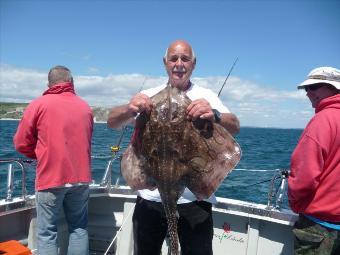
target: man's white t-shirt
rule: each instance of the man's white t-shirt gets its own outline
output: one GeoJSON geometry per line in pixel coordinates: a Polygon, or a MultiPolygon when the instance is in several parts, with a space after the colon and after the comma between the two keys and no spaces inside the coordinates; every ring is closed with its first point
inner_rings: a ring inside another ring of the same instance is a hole
{"type": "MultiPolygon", "coordinates": [[[[186,92],[186,94],[192,101],[203,98],[207,100],[210,104],[212,108],[217,110],[222,113],[230,113],[229,109],[223,105],[221,101],[215,93],[208,89],[200,87],[192,83],[191,86],[186,92]]],[[[143,198],[147,200],[152,201],[161,202],[160,195],[158,189],[152,190],[146,189],[138,190],[138,195],[143,198]]],[[[187,188],[185,188],[184,192],[177,202],[178,204],[187,203],[197,200],[194,194],[187,188]]],[[[145,90],[140,92],[150,97],[151,97],[159,92],[165,88],[168,84],[163,84],[163,85],[145,90]]],[[[204,200],[212,203],[217,203],[216,198],[214,194],[212,196],[204,200]]]]}

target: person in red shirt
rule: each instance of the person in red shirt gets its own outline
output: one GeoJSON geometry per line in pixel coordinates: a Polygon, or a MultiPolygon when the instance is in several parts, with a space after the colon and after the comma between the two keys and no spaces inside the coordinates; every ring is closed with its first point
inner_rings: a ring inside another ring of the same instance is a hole
{"type": "Polygon", "coordinates": [[[57,224],[60,211],[64,210],[70,236],[69,241],[68,254],[74,254],[85,255],[89,253],[89,248],[87,226],[88,221],[87,214],[89,191],[88,185],[91,181],[91,143],[93,128],[93,112],[87,103],[75,94],[73,80],[70,70],[63,66],[55,66],[48,72],[48,88],[42,96],[32,101],[25,110],[13,140],[16,150],[28,157],[37,160],[37,164],[35,184],[36,194],[37,222],[37,240],[38,254],[43,255],[47,254],[51,255],[58,254],[57,237],[57,224]]]}
{"type": "Polygon", "coordinates": [[[305,90],[313,108],[315,108],[315,114],[308,124],[303,132],[295,149],[291,157],[291,171],[288,180],[288,193],[289,203],[293,211],[299,214],[299,219],[296,223],[293,231],[295,236],[294,249],[296,254],[340,254],[340,70],[330,67],[320,67],[311,71],[307,80],[302,83],[297,87],[305,90]]]}

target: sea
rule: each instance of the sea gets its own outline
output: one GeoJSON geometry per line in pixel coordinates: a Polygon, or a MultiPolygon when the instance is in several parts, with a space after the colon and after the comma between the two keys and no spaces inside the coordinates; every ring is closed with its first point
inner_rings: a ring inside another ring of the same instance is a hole
{"type": "MultiPolygon", "coordinates": [[[[297,129],[263,128],[251,127],[241,127],[240,133],[234,137],[240,145],[242,150],[242,158],[236,167],[224,180],[219,187],[215,194],[220,197],[235,199],[263,204],[267,204],[268,198],[268,192],[271,184],[271,180],[283,170],[289,170],[291,153],[292,153],[303,130],[297,129]]],[[[103,176],[107,164],[113,155],[111,151],[111,146],[117,145],[121,137],[121,153],[127,147],[133,130],[132,127],[128,127],[124,133],[120,130],[113,130],[107,127],[106,123],[95,123],[94,128],[94,133],[92,141],[92,171],[93,181],[99,183],[103,176]]],[[[9,158],[24,158],[24,156],[15,151],[12,140],[19,122],[16,120],[0,120],[0,159],[9,158]]],[[[8,164],[0,164],[0,200],[6,197],[7,174],[8,164]]],[[[26,163],[27,173],[27,189],[29,194],[34,194],[35,164],[26,163]]],[[[14,184],[15,190],[14,195],[21,195],[21,173],[20,169],[17,165],[13,165],[14,169],[14,184]]],[[[118,177],[121,184],[125,184],[124,180],[120,175],[120,165],[118,161],[113,164],[113,171],[112,182],[115,183],[118,177]]],[[[288,208],[287,196],[285,194],[282,207],[288,208]]],[[[279,187],[279,180],[274,182],[274,191],[279,187]]]]}

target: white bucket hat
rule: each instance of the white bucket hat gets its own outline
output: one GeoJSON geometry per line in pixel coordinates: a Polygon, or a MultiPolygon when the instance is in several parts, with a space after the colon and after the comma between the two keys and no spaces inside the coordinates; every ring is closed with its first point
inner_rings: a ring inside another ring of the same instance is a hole
{"type": "Polygon", "coordinates": [[[304,87],[319,83],[326,83],[331,85],[340,90],[340,70],[337,69],[332,67],[320,67],[313,69],[309,74],[306,80],[299,85],[298,84],[298,89],[303,89],[304,87]]]}

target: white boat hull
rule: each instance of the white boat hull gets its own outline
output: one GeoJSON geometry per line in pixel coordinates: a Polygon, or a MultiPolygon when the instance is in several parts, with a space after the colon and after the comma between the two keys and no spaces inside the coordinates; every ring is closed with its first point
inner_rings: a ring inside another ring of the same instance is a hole
{"type": "MultiPolygon", "coordinates": [[[[218,202],[213,208],[214,231],[213,246],[214,254],[253,255],[293,255],[293,240],[292,227],[298,216],[288,210],[269,210],[263,205],[222,198],[218,198],[218,202]]],[[[103,254],[108,248],[113,238],[117,235],[110,250],[111,254],[118,254],[122,255],[133,254],[133,246],[132,223],[131,219],[136,196],[127,186],[122,186],[108,190],[98,185],[92,185],[89,206],[89,226],[88,224],[91,254],[103,254]]],[[[34,196],[30,196],[25,201],[15,198],[12,202],[0,201],[0,242],[14,239],[20,241],[34,251],[36,247],[36,215],[34,203],[34,196]]],[[[66,223],[61,212],[61,222],[58,228],[59,236],[60,254],[66,254],[68,235],[66,223]]],[[[167,254],[168,250],[167,243],[163,243],[162,254],[167,254]]]]}

